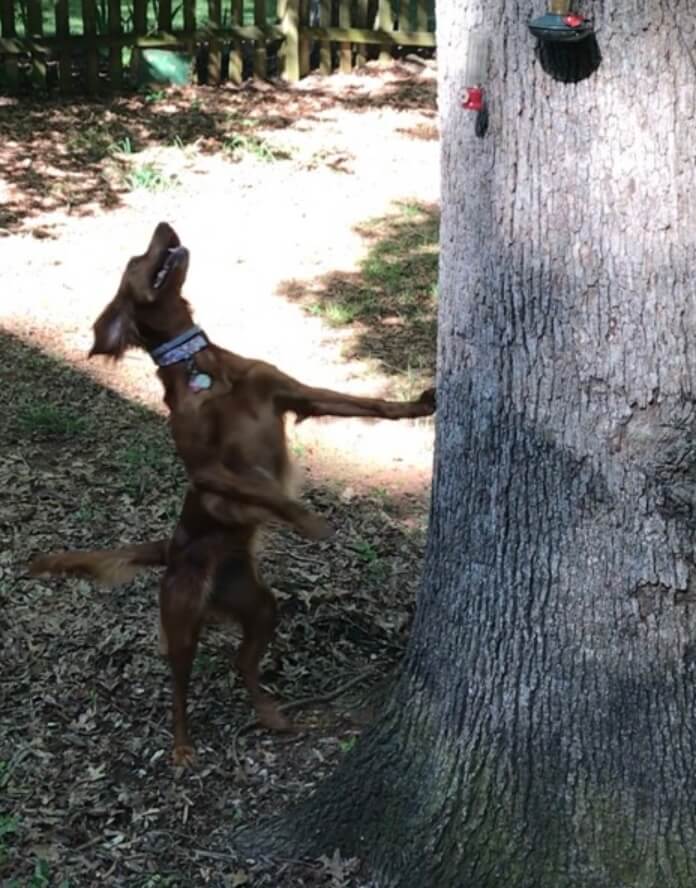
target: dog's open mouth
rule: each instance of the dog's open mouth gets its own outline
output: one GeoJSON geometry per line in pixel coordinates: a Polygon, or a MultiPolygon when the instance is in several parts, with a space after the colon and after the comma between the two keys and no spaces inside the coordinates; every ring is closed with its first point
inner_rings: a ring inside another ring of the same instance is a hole
{"type": "Polygon", "coordinates": [[[155,274],[152,284],[153,289],[160,289],[165,282],[172,271],[188,260],[188,249],[178,244],[177,246],[168,248],[163,255],[162,261],[158,269],[155,274]]]}

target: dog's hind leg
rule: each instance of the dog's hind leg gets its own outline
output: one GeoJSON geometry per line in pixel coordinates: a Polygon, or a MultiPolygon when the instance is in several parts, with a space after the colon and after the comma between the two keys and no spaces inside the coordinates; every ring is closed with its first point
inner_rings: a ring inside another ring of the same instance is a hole
{"type": "Polygon", "coordinates": [[[161,645],[166,652],[172,674],[173,686],[173,724],[174,740],[173,761],[175,765],[189,765],[193,761],[194,749],[189,735],[187,715],[187,698],[191,673],[202,624],[202,605],[205,593],[205,577],[196,572],[168,572],[162,580],[160,592],[160,615],[161,645]]]}
{"type": "Polygon", "coordinates": [[[277,607],[272,592],[259,580],[250,551],[242,556],[231,556],[222,561],[216,572],[211,607],[232,618],[242,626],[243,638],[235,660],[235,665],[250,695],[259,723],[273,730],[285,731],[293,729],[290,721],[282,715],[273,699],[262,690],[260,683],[259,664],[269,644],[274,637],[277,620],[277,607]]]}
{"type": "Polygon", "coordinates": [[[272,730],[281,731],[292,731],[292,723],[281,713],[273,699],[260,688],[259,664],[269,644],[274,637],[277,620],[277,606],[272,594],[263,584],[257,583],[256,601],[252,612],[239,615],[243,631],[243,639],[236,657],[235,664],[249,692],[259,724],[272,730]]]}

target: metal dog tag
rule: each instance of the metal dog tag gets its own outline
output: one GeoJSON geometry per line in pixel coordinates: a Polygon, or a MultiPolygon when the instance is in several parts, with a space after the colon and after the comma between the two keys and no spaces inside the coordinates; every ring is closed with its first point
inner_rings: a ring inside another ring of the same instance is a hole
{"type": "Polygon", "coordinates": [[[212,388],[212,377],[205,373],[196,373],[189,378],[188,386],[191,390],[196,393],[212,388]]]}

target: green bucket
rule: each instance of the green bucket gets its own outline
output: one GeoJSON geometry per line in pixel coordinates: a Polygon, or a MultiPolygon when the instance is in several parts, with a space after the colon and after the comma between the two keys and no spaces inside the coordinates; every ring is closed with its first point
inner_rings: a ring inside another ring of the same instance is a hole
{"type": "Polygon", "coordinates": [[[136,48],[133,52],[131,68],[134,81],[137,86],[142,86],[155,83],[156,84],[186,85],[192,82],[193,59],[190,54],[179,51],[164,49],[140,49],[136,48]]]}

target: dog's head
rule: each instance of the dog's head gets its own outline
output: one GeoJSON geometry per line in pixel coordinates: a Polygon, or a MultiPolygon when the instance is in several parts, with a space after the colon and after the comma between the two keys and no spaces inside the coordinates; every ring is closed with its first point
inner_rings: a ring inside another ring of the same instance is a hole
{"type": "Polygon", "coordinates": [[[104,309],[93,325],[94,343],[88,355],[104,355],[118,360],[128,348],[138,346],[151,349],[169,336],[173,324],[191,321],[190,309],[181,294],[188,270],[189,252],[181,243],[174,229],[166,223],[160,223],[156,228],[146,252],[130,259],[123,274],[116,296],[104,309]]]}

